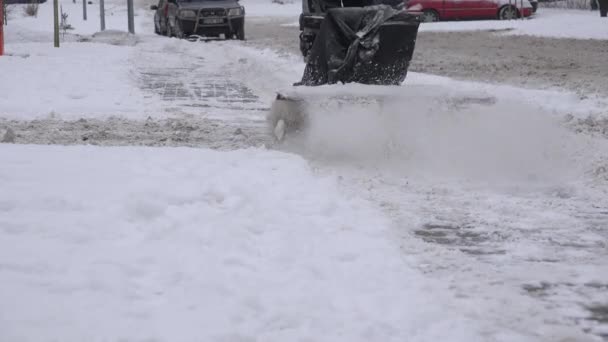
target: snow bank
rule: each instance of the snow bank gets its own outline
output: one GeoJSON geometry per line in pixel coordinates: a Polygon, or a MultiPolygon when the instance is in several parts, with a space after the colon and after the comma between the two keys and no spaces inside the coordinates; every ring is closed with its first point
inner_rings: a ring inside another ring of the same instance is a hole
{"type": "Polygon", "coordinates": [[[608,39],[608,26],[605,18],[601,18],[597,11],[564,10],[540,8],[536,14],[529,19],[504,21],[498,20],[462,21],[451,21],[445,22],[423,23],[420,27],[420,32],[431,31],[464,31],[487,30],[510,30],[502,34],[515,35],[526,35],[561,38],[592,39],[608,39]]]}
{"type": "Polygon", "coordinates": [[[390,237],[388,220],[359,200],[341,197],[333,180],[316,178],[302,158],[291,155],[254,149],[225,153],[183,148],[175,149],[18,146],[1,145],[0,150],[0,298],[0,340],[7,341],[249,341],[485,341],[476,326],[452,312],[449,301],[442,298],[442,292],[403,262],[400,250],[390,237]]]}

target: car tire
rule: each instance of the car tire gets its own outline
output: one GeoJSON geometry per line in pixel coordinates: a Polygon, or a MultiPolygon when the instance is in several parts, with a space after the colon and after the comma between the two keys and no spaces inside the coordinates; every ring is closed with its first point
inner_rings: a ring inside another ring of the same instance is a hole
{"type": "Polygon", "coordinates": [[[439,16],[437,11],[430,9],[426,9],[428,10],[424,10],[421,17],[422,22],[434,22],[439,21],[439,16]]]}
{"type": "Polygon", "coordinates": [[[498,18],[501,20],[510,20],[519,18],[519,12],[517,8],[513,6],[509,5],[504,5],[506,6],[501,7],[498,13],[498,18]]]}
{"type": "Polygon", "coordinates": [[[177,19],[175,19],[175,23],[174,27],[171,28],[172,34],[172,36],[174,36],[179,39],[183,39],[185,36],[181,26],[181,22],[177,19]]]}
{"type": "Polygon", "coordinates": [[[172,37],[171,27],[168,21],[166,21],[165,24],[165,28],[164,32],[160,32],[165,36],[170,38],[171,37],[172,37]]]}
{"type": "Polygon", "coordinates": [[[245,32],[244,25],[243,23],[236,31],[236,39],[244,41],[245,39],[245,32]]]}

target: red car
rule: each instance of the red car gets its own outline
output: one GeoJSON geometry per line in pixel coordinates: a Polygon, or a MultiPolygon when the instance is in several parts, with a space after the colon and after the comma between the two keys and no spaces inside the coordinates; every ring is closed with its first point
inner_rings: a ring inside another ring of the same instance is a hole
{"type": "Polygon", "coordinates": [[[528,17],[532,15],[534,11],[534,7],[529,0],[429,0],[410,0],[406,3],[409,11],[422,12],[422,20],[425,22],[431,22],[441,20],[476,19],[511,19],[520,18],[521,16],[528,17]]]}

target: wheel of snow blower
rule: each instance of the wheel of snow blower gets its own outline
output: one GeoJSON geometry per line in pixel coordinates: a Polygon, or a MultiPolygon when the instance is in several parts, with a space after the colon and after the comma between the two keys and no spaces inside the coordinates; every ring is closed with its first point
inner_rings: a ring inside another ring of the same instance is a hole
{"type": "Polygon", "coordinates": [[[283,141],[288,133],[297,132],[305,128],[307,119],[304,100],[295,99],[279,94],[278,94],[272,105],[268,118],[269,125],[272,131],[271,133],[278,142],[283,141]]]}

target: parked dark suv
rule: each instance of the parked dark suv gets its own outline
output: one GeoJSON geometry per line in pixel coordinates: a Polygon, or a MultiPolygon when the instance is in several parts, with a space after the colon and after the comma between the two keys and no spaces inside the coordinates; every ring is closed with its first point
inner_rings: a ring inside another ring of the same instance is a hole
{"type": "Polygon", "coordinates": [[[171,37],[186,38],[190,36],[215,37],[222,35],[227,39],[236,38],[241,40],[245,39],[244,21],[245,15],[245,8],[239,4],[238,0],[159,0],[158,5],[151,6],[151,9],[156,11],[154,18],[155,26],[155,33],[162,34],[171,37]]]}

